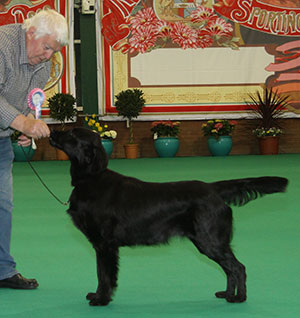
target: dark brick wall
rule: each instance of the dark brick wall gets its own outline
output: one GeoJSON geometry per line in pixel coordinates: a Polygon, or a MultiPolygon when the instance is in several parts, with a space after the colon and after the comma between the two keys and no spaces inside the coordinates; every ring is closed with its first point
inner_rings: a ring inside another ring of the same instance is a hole
{"type": "MultiPolygon", "coordinates": [[[[177,156],[206,156],[210,155],[207,146],[206,138],[202,135],[201,125],[207,121],[193,120],[181,121],[181,128],[179,137],[180,141],[180,147],[177,156]]],[[[238,120],[238,124],[233,135],[233,148],[230,154],[234,155],[245,154],[245,155],[258,154],[258,146],[257,139],[253,136],[251,132],[255,126],[254,120],[238,120]]],[[[300,153],[300,119],[285,119],[282,123],[282,127],[285,133],[280,137],[279,153],[300,153]]],[[[133,127],[136,141],[140,146],[140,157],[156,157],[151,132],[151,121],[147,122],[133,122],[133,127]]],[[[120,122],[109,122],[108,124],[110,129],[114,129],[118,132],[118,136],[114,143],[114,150],[111,158],[124,158],[124,150],[123,145],[128,141],[128,130],[124,121],[120,122]]],[[[55,160],[56,156],[55,149],[49,145],[48,139],[37,140],[38,148],[34,156],[33,160],[55,160]]],[[[67,129],[76,126],[80,126],[81,122],[79,121],[75,124],[68,124],[67,129]]],[[[56,125],[52,125],[51,128],[56,128],[56,125]]]]}

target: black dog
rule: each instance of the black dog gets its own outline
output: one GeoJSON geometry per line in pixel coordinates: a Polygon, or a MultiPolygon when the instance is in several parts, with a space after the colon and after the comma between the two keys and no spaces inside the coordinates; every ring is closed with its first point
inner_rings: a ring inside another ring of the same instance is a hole
{"type": "Polygon", "coordinates": [[[144,182],[134,178],[128,177],[107,169],[108,160],[99,135],[85,128],[76,128],[68,131],[52,131],[50,137],[50,144],[66,152],[71,162],[71,175],[74,188],[70,197],[70,205],[68,212],[74,223],[85,235],[92,244],[96,251],[97,263],[98,287],[96,293],[90,293],[86,296],[91,305],[106,305],[111,301],[113,293],[117,285],[119,247],[125,246],[148,245],[167,243],[170,238],[174,236],[186,237],[191,240],[198,250],[220,265],[226,274],[227,278],[227,290],[215,293],[218,298],[224,298],[229,302],[242,302],[246,300],[246,277],[245,268],[235,257],[230,246],[232,231],[232,211],[228,204],[241,205],[262,195],[278,192],[284,192],[288,183],[288,179],[277,177],[267,177],[240,179],[207,183],[199,181],[190,181],[159,183],[144,182]]]}

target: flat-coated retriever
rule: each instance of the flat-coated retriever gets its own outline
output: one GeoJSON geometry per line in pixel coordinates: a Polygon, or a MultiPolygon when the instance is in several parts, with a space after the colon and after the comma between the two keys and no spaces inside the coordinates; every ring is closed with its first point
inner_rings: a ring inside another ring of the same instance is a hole
{"type": "Polygon", "coordinates": [[[148,245],[167,243],[172,236],[188,237],[198,250],[220,265],[227,277],[227,289],[216,293],[217,298],[224,298],[229,302],[242,302],[246,300],[246,278],[245,267],[236,258],[231,249],[230,244],[232,233],[232,211],[228,204],[241,205],[262,195],[285,191],[289,180],[279,177],[266,177],[239,179],[209,183],[198,181],[187,181],[160,183],[144,182],[135,178],[122,175],[107,168],[108,159],[98,134],[84,128],[76,128],[66,131],[52,131],[50,137],[50,144],[66,152],[71,162],[71,174],[73,190],[70,197],[68,213],[79,230],[83,232],[93,246],[96,252],[97,264],[98,286],[96,293],[90,293],[86,296],[91,305],[106,305],[111,301],[113,293],[117,286],[119,247],[125,246],[148,245]]]}

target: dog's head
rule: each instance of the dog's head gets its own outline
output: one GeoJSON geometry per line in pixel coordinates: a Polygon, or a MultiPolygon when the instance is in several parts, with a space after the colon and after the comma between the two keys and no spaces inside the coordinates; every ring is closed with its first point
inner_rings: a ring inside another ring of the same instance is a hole
{"type": "Polygon", "coordinates": [[[71,171],[72,177],[79,177],[78,173],[84,176],[100,172],[107,168],[108,160],[106,152],[102,145],[100,135],[86,128],[75,128],[67,131],[60,131],[52,130],[49,139],[51,145],[64,151],[68,156],[71,162],[71,171]]]}

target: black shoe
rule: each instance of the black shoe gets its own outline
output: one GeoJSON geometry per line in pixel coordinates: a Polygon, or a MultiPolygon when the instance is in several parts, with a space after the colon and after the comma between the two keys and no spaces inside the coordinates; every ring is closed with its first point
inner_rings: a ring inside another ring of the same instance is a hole
{"type": "Polygon", "coordinates": [[[0,288],[4,288],[21,289],[34,289],[38,287],[39,286],[36,280],[34,279],[28,279],[24,278],[21,274],[17,274],[13,276],[13,277],[1,280],[0,281],[0,288]]]}

